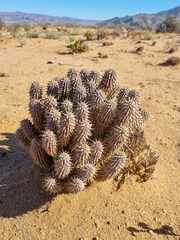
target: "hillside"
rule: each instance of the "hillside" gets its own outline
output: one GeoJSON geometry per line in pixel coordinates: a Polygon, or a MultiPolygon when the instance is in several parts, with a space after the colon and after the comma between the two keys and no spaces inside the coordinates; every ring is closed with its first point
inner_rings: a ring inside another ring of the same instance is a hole
{"type": "Polygon", "coordinates": [[[122,25],[134,26],[139,27],[156,27],[162,23],[166,18],[170,16],[174,16],[178,18],[180,18],[180,6],[177,7],[166,11],[164,11],[154,14],[149,14],[141,13],[134,16],[126,16],[121,18],[117,17],[104,21],[100,23],[100,26],[122,25]]]}
{"type": "Polygon", "coordinates": [[[64,16],[63,17],[55,16],[50,16],[42,14],[38,14],[32,13],[30,14],[17,11],[18,12],[0,12],[0,16],[3,20],[3,21],[8,23],[19,22],[25,22],[33,24],[41,24],[47,22],[54,24],[65,23],[76,24],[93,25],[97,24],[100,26],[126,25],[130,26],[143,27],[156,27],[162,23],[166,18],[170,16],[174,16],[178,18],[180,18],[180,6],[179,6],[172,9],[154,14],[139,13],[139,14],[133,16],[117,17],[103,21],[94,20],[80,19],[73,18],[64,16]]]}
{"type": "Polygon", "coordinates": [[[52,24],[66,23],[77,24],[81,24],[90,25],[99,23],[101,21],[94,20],[90,20],[78,19],[64,16],[62,17],[51,16],[40,14],[31,13],[31,14],[21,12],[17,11],[18,12],[0,12],[0,16],[3,20],[3,21],[8,23],[19,22],[27,22],[33,24],[37,23],[40,24],[47,22],[51,23],[52,24]]]}

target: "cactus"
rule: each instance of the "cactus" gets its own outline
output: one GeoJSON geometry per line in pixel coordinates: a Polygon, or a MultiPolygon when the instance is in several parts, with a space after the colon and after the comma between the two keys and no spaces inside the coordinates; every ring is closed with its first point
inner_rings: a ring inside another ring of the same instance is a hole
{"type": "Polygon", "coordinates": [[[50,130],[47,130],[43,132],[42,137],[42,146],[47,153],[48,155],[53,156],[53,157],[57,155],[57,139],[55,134],[50,130]]]}
{"type": "Polygon", "coordinates": [[[99,174],[98,178],[103,181],[108,180],[106,179],[114,178],[118,175],[125,165],[126,161],[126,154],[124,152],[120,152],[111,157],[107,163],[106,162],[104,166],[99,172],[99,174]]]}
{"type": "Polygon", "coordinates": [[[52,159],[45,151],[42,147],[42,146],[39,139],[35,138],[33,139],[32,139],[30,147],[30,153],[32,156],[32,157],[36,164],[40,166],[40,167],[47,168],[51,168],[52,164],[52,159]]]}
{"type": "Polygon", "coordinates": [[[92,180],[95,176],[96,171],[95,167],[91,164],[85,164],[87,165],[83,165],[81,168],[77,168],[77,169],[74,175],[83,181],[88,181],[92,180]]]}
{"type": "Polygon", "coordinates": [[[63,192],[64,188],[63,184],[62,183],[58,181],[58,179],[52,176],[47,176],[44,180],[44,186],[43,186],[46,191],[52,194],[60,193],[63,192]]]}
{"type": "Polygon", "coordinates": [[[50,81],[47,86],[47,95],[49,96],[53,96],[57,99],[59,95],[59,85],[57,80],[55,79],[54,79],[50,81]]]}
{"type": "Polygon", "coordinates": [[[70,193],[74,193],[72,194],[76,193],[81,192],[85,189],[85,184],[81,179],[77,178],[71,178],[69,179],[68,179],[65,185],[65,192],[70,193]]]}
{"type": "Polygon", "coordinates": [[[54,167],[55,173],[58,179],[63,179],[68,176],[71,170],[71,158],[69,154],[70,153],[68,153],[64,151],[57,155],[54,159],[54,167]]]}
{"type": "Polygon", "coordinates": [[[42,91],[43,89],[41,84],[37,82],[33,82],[30,87],[30,92],[29,90],[30,98],[31,99],[42,99],[42,95],[43,93],[42,91]]]}
{"type": "Polygon", "coordinates": [[[47,83],[47,87],[44,96],[42,85],[37,82],[33,82],[30,87],[29,95],[30,99],[29,104],[29,109],[31,120],[25,119],[20,122],[20,126],[16,132],[16,137],[21,146],[31,155],[35,163],[40,167],[48,169],[50,174],[44,180],[43,184],[45,190],[52,194],[63,193],[75,193],[82,192],[93,181],[104,181],[108,179],[119,179],[119,186],[129,174],[138,175],[138,180],[146,181],[152,174],[158,158],[146,143],[144,136],[141,130],[141,125],[146,121],[149,116],[148,110],[141,107],[140,102],[140,94],[135,90],[130,90],[126,87],[120,87],[117,79],[117,75],[115,71],[111,69],[106,70],[102,76],[96,70],[88,71],[83,69],[79,73],[73,69],[69,69],[65,78],[56,77],[47,83]]]}

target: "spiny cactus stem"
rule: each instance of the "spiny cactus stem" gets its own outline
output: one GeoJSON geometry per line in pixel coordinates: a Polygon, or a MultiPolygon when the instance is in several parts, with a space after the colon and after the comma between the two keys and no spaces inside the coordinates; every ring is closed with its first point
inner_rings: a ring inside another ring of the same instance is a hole
{"type": "Polygon", "coordinates": [[[130,149],[126,143],[123,143],[124,146],[133,154],[134,154],[134,150],[133,152],[132,149],[130,149]]]}

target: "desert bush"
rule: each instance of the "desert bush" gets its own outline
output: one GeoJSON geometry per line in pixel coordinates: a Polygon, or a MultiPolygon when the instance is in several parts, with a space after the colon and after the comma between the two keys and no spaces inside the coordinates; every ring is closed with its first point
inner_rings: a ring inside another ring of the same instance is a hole
{"type": "Polygon", "coordinates": [[[152,31],[145,33],[144,38],[146,40],[154,40],[156,37],[156,35],[155,31],[152,31]]]}
{"type": "Polygon", "coordinates": [[[176,56],[171,56],[173,57],[168,58],[166,61],[161,64],[161,65],[170,66],[170,65],[173,66],[180,64],[180,58],[176,56]]]}
{"type": "Polygon", "coordinates": [[[0,16],[0,30],[4,30],[3,29],[5,26],[5,24],[2,18],[0,16]]]}
{"type": "Polygon", "coordinates": [[[76,41],[76,37],[72,36],[69,37],[69,42],[71,43],[76,41]]]}
{"type": "Polygon", "coordinates": [[[27,119],[22,120],[16,134],[17,139],[23,148],[28,152],[39,167],[49,169],[49,174],[44,180],[44,188],[51,193],[75,193],[83,191],[93,181],[104,181],[108,179],[114,179],[119,180],[119,186],[123,183],[126,177],[133,174],[138,176],[138,181],[147,181],[151,176],[155,169],[154,167],[158,159],[156,155],[146,143],[143,131],[141,129],[142,124],[148,119],[149,112],[141,107],[139,93],[135,90],[131,90],[126,87],[120,87],[117,80],[117,75],[115,71],[111,69],[106,70],[102,76],[98,71],[91,71],[81,70],[79,74],[75,69],[69,69],[66,77],[58,77],[48,82],[46,90],[43,95],[43,88],[41,84],[37,82],[33,82],[30,87],[29,96],[30,94],[29,109],[31,120],[27,119]]]}
{"type": "Polygon", "coordinates": [[[38,38],[40,34],[39,32],[28,32],[27,34],[27,38],[38,38]]]}
{"type": "Polygon", "coordinates": [[[180,20],[178,19],[174,16],[169,16],[156,30],[158,32],[171,32],[180,33],[180,20]]]}
{"type": "Polygon", "coordinates": [[[26,45],[28,43],[24,40],[20,40],[19,43],[19,47],[22,47],[26,45]]]}
{"type": "Polygon", "coordinates": [[[60,32],[52,31],[47,31],[45,34],[45,38],[48,39],[60,39],[61,35],[61,33],[60,32]]]}
{"type": "Polygon", "coordinates": [[[98,28],[96,32],[97,40],[99,40],[104,39],[108,37],[109,33],[109,31],[108,30],[103,28],[99,28],[99,30],[98,28]]]}
{"type": "Polygon", "coordinates": [[[7,30],[13,34],[19,32],[20,26],[21,28],[21,23],[20,22],[17,22],[13,23],[7,26],[7,30]]]}
{"type": "Polygon", "coordinates": [[[78,27],[74,27],[70,33],[70,35],[81,35],[81,29],[78,27]]]}
{"type": "Polygon", "coordinates": [[[86,40],[92,40],[94,37],[94,33],[92,31],[88,30],[84,32],[84,36],[86,37],[86,40]]]}
{"type": "Polygon", "coordinates": [[[68,45],[67,48],[71,49],[73,53],[78,53],[85,52],[89,50],[88,44],[83,41],[85,40],[77,40],[72,44],[68,45]]]}
{"type": "Polygon", "coordinates": [[[178,51],[180,44],[178,41],[170,41],[172,42],[167,41],[164,46],[163,49],[165,53],[173,53],[177,51],[178,51]]]}
{"type": "Polygon", "coordinates": [[[51,25],[51,23],[50,22],[46,22],[42,24],[42,28],[43,30],[47,30],[51,25]]]}

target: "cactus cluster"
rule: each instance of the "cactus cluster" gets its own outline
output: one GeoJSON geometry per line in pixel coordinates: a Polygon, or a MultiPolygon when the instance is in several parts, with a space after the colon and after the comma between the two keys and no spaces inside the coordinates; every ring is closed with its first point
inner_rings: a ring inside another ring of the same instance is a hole
{"type": "Polygon", "coordinates": [[[126,87],[120,87],[117,80],[117,75],[115,71],[111,69],[106,70],[102,76],[96,71],[87,71],[83,69],[79,73],[73,69],[69,69],[66,77],[62,78],[57,77],[48,82],[44,95],[42,85],[37,82],[33,82],[30,87],[29,96],[30,94],[29,109],[31,120],[27,119],[21,121],[20,126],[16,133],[17,140],[21,145],[32,157],[36,164],[43,168],[49,169],[49,174],[44,180],[44,188],[51,193],[77,193],[84,190],[93,181],[104,181],[108,179],[125,179],[125,176],[131,174],[138,174],[141,180],[147,180],[153,172],[157,158],[150,148],[146,145],[141,127],[143,123],[149,117],[149,112],[141,107],[138,92],[134,90],[130,90],[126,87]]]}

